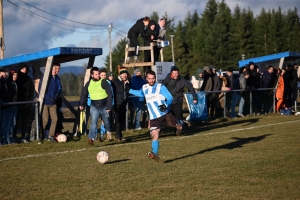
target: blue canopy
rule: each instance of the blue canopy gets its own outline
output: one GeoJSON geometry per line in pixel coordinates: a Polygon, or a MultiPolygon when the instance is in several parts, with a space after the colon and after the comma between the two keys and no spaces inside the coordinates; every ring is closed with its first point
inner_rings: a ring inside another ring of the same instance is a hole
{"type": "Polygon", "coordinates": [[[286,51],[288,52],[284,52],[273,54],[267,55],[259,57],[256,57],[244,60],[240,60],[238,63],[240,68],[244,66],[248,66],[249,62],[252,62],[261,67],[261,69],[267,67],[267,65],[271,65],[280,67],[281,68],[284,62],[291,62],[289,61],[297,62],[300,58],[300,52],[296,52],[286,51]]]}
{"type": "Polygon", "coordinates": [[[10,67],[25,62],[29,65],[42,67],[46,65],[47,58],[51,56],[54,56],[54,62],[59,63],[69,62],[86,58],[102,55],[102,48],[91,48],[71,47],[56,47],[58,48],[54,48],[37,52],[20,55],[7,58],[0,60],[0,68],[6,67],[10,67]]]}

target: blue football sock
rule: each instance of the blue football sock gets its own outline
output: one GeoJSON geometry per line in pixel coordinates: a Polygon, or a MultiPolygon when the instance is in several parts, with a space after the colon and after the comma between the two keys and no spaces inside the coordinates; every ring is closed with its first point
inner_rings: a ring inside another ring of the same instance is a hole
{"type": "Polygon", "coordinates": [[[102,135],[105,134],[106,130],[103,123],[102,125],[101,123],[100,132],[102,135]]]}
{"type": "Polygon", "coordinates": [[[152,143],[152,152],[157,155],[158,155],[159,145],[159,141],[157,140],[153,140],[152,143]]]}

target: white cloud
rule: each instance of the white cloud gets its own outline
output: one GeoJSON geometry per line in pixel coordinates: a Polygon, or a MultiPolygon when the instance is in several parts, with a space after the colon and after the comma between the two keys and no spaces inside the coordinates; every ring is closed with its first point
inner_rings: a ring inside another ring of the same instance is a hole
{"type": "MultiPolygon", "coordinates": [[[[65,29],[58,28],[41,21],[19,8],[17,8],[7,1],[3,1],[4,8],[3,11],[4,15],[5,47],[5,57],[9,57],[13,56],[47,49],[61,46],[94,47],[103,48],[103,56],[97,57],[95,65],[102,67],[105,59],[109,52],[108,34],[107,27],[112,22],[113,26],[122,31],[117,34],[112,31],[112,45],[116,45],[120,38],[125,37],[128,30],[135,22],[139,18],[151,15],[154,10],[162,16],[166,11],[169,17],[174,17],[176,22],[183,20],[189,10],[192,14],[196,10],[200,15],[205,8],[207,1],[191,0],[170,0],[166,1],[152,0],[145,1],[129,0],[124,0],[120,1],[116,0],[88,0],[84,1],[80,0],[65,1],[57,0],[21,0],[40,9],[58,16],[72,20],[90,24],[105,25],[103,26],[98,26],[96,31],[103,33],[86,34],[65,30],[74,28],[66,25],[67,24],[78,27],[93,27],[77,23],[72,23],[67,20],[52,16],[33,8],[27,6],[19,0],[9,0],[12,2],[32,12],[62,23],[62,24],[50,22],[65,29]]],[[[296,7],[300,8],[298,0],[225,0],[232,12],[236,5],[243,9],[251,9],[256,16],[263,7],[267,10],[275,8],[277,10],[280,5],[283,12],[296,7]]],[[[85,60],[79,64],[88,62],[85,60]]],[[[75,31],[83,31],[79,29],[75,31]]]]}

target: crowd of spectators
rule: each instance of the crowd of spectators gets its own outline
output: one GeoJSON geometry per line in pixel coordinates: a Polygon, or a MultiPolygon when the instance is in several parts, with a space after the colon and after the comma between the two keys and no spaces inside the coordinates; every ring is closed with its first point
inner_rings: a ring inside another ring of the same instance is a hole
{"type": "MultiPolygon", "coordinates": [[[[176,66],[172,67],[170,72],[162,83],[173,96],[173,101],[170,106],[170,110],[180,123],[190,125],[190,122],[183,119],[183,92],[188,91],[193,94],[193,104],[198,102],[196,92],[205,92],[209,120],[224,117],[224,109],[226,116],[231,118],[242,117],[250,114],[250,103],[253,115],[267,114],[271,112],[278,112],[282,109],[293,109],[297,98],[297,86],[299,79],[299,70],[297,64],[283,66],[282,69],[271,65],[261,72],[259,67],[251,61],[248,66],[240,68],[238,76],[234,76],[234,71],[232,67],[227,68],[226,71],[217,70],[214,66],[198,68],[188,81],[180,76],[179,70],[176,66]],[[274,100],[276,105],[273,111],[274,100]],[[250,102],[250,93],[252,97],[250,102]]],[[[129,89],[140,90],[147,82],[144,78],[140,69],[136,67],[132,76],[128,72],[126,68],[121,68],[116,78],[104,69],[93,68],[92,72],[97,74],[91,74],[91,80],[84,87],[80,103],[80,109],[91,109],[92,117],[94,117],[92,125],[89,130],[91,134],[88,143],[92,145],[97,137],[98,131],[97,121],[100,115],[103,122],[100,140],[104,142],[103,135],[106,134],[106,141],[113,140],[111,132],[115,132],[115,141],[127,141],[121,132],[125,129],[127,108],[129,112],[130,128],[138,131],[142,128],[147,128],[145,98],[129,96],[129,89]]],[[[19,71],[11,70],[7,72],[0,68],[0,138],[1,144],[22,143],[27,143],[30,139],[28,132],[30,124],[28,114],[32,112],[30,104],[5,106],[5,102],[31,101],[39,95],[40,87],[34,98],[34,85],[32,79],[28,74],[28,67],[23,63],[19,71]],[[19,130],[21,137],[16,137],[19,130]]],[[[62,130],[62,119],[58,119],[58,113],[61,106],[60,96],[62,88],[58,74],[61,66],[57,63],[53,65],[49,83],[45,91],[45,103],[42,116],[42,132],[41,139],[55,142],[55,135],[62,130]]],[[[176,135],[180,135],[179,131],[174,129],[176,135]]]]}

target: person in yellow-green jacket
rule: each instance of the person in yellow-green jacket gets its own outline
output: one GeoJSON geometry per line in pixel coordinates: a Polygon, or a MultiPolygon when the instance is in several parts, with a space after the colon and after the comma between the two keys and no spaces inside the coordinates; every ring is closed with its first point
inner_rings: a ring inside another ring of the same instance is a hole
{"type": "Polygon", "coordinates": [[[107,141],[111,141],[111,133],[110,126],[109,113],[112,108],[112,93],[110,84],[104,79],[100,79],[100,74],[103,70],[106,72],[105,68],[100,70],[96,67],[93,67],[90,72],[92,79],[86,83],[81,92],[80,104],[79,109],[83,110],[86,103],[88,94],[90,95],[91,103],[90,109],[91,121],[88,138],[88,144],[92,146],[94,145],[94,141],[96,137],[96,132],[97,124],[100,114],[105,127],[107,133],[107,141]]]}

